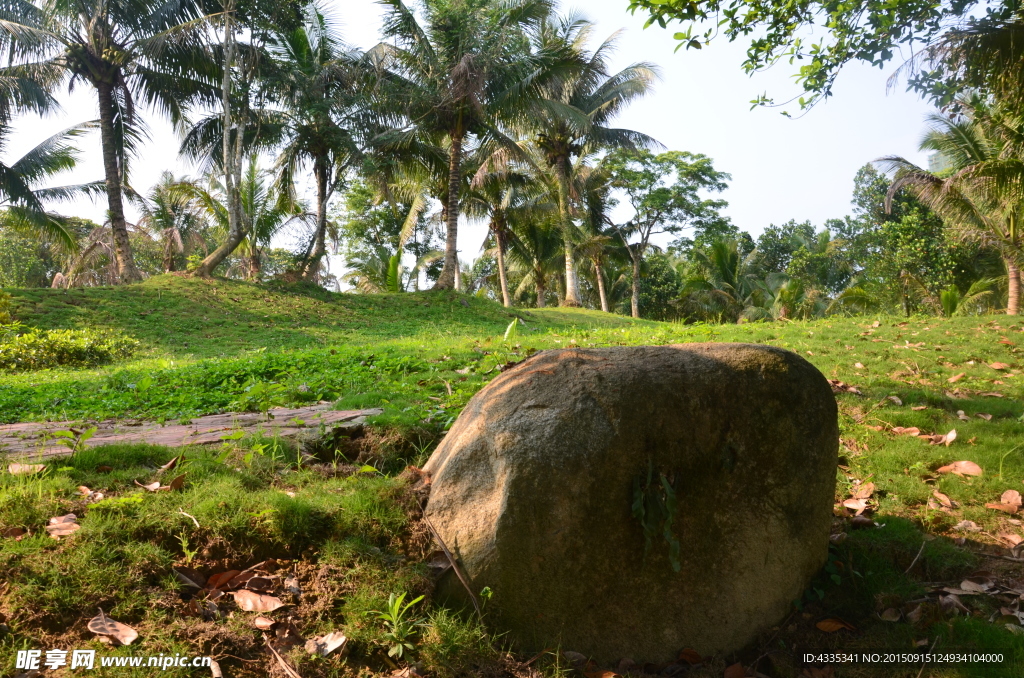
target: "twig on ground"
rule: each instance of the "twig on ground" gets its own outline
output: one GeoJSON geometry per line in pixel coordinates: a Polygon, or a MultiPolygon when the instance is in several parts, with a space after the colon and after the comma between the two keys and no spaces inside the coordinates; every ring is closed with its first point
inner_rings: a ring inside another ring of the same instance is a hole
{"type": "Polygon", "coordinates": [[[967,549],[972,553],[986,557],[991,558],[1000,559],[1012,562],[1024,563],[1024,558],[1015,558],[1013,557],[987,553],[982,551],[978,551],[967,549]]]}
{"type": "Polygon", "coordinates": [[[271,644],[268,637],[264,634],[265,645],[271,652],[287,675],[291,678],[302,678],[286,661],[271,644]]]}
{"type": "Polygon", "coordinates": [[[922,554],[926,544],[927,540],[926,539],[922,541],[922,544],[917,554],[911,563],[909,567],[905,570],[905,574],[909,574],[909,573],[917,562],[922,554]]]}
{"type": "Polygon", "coordinates": [[[180,508],[178,509],[178,513],[192,520],[195,525],[197,529],[200,529],[200,525],[195,517],[185,512],[180,508]]]}
{"type": "Polygon", "coordinates": [[[483,622],[482,610],[479,605],[477,598],[457,563],[455,558],[435,528],[424,514],[423,519],[440,546],[443,552],[451,564],[453,569],[469,595],[482,625],[483,622]]]}
{"type": "MultiPolygon", "coordinates": [[[[916,678],[921,678],[923,672],[927,662],[923,662],[916,678]]],[[[937,635],[929,649],[928,654],[930,654],[936,645],[938,640],[938,636],[937,635]]]]}

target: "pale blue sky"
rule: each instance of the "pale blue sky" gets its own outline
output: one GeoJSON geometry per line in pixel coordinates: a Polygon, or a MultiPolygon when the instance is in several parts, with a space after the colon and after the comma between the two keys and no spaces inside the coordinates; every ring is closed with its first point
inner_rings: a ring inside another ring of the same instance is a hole
{"type": "MultiPolygon", "coordinates": [[[[915,95],[899,90],[886,94],[886,80],[895,65],[879,71],[856,63],[840,76],[833,97],[799,119],[786,119],[776,110],[750,109],[749,101],[765,90],[779,101],[798,93],[791,78],[794,68],[782,63],[769,72],[748,77],[740,68],[746,44],[718,42],[701,51],[676,50],[672,32],[655,26],[643,30],[643,18],[627,13],[628,0],[594,0],[572,6],[597,23],[594,39],[602,39],[617,29],[624,29],[614,63],[617,69],[636,61],[651,61],[660,66],[663,75],[654,95],[635,104],[620,117],[620,124],[651,134],[670,149],[703,153],[713,158],[716,168],[733,174],[730,188],[721,196],[729,202],[728,214],[740,228],[757,234],[770,223],[809,219],[819,227],[825,219],[848,214],[854,173],[863,164],[882,155],[901,154],[922,164],[926,160],[916,149],[929,107],[915,95]]],[[[63,95],[64,115],[21,119],[7,158],[23,151],[60,128],[96,117],[95,94],[80,85],[73,96],[63,95]]],[[[168,124],[149,114],[153,137],[134,164],[133,185],[142,190],[153,184],[162,170],[169,169],[178,174],[195,174],[197,170],[177,157],[177,142],[168,124]]],[[[372,0],[334,0],[327,5],[341,24],[344,38],[363,49],[377,42],[381,7],[372,0]]],[[[83,140],[84,162],[69,180],[90,180],[102,177],[98,137],[94,135],[83,140]]],[[[484,224],[468,224],[460,231],[460,248],[464,259],[476,258],[484,233],[484,224]]],[[[103,220],[104,204],[87,202],[64,206],[63,211],[103,220]]]]}

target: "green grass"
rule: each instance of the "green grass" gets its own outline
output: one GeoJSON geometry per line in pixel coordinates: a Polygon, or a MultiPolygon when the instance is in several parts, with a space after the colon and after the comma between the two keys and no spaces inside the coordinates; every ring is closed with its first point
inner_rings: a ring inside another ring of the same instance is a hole
{"type": "MultiPolygon", "coordinates": [[[[390,593],[430,594],[424,561],[432,548],[416,521],[415,502],[398,473],[409,463],[420,464],[468,400],[507,363],[548,348],[724,341],[770,344],[799,352],[830,378],[855,385],[863,394],[840,394],[842,448],[837,500],[844,499],[853,478],[875,482],[879,529],[849,531],[845,540],[785,626],[733,660],[751,661],[768,649],[797,646],[911,649],[915,640],[940,638],[938,648],[964,646],[1016,651],[1016,666],[930,668],[930,677],[1019,675],[1024,672],[1024,638],[988,621],[995,609],[987,596],[964,597],[973,616],[956,618],[932,610],[918,624],[881,622],[876,613],[924,597],[931,582],[953,584],[976,567],[996,568],[1007,578],[1024,578],[1019,564],[985,557],[998,531],[1022,531],[1011,517],[983,507],[1008,489],[1024,490],[1024,436],[1020,347],[1024,345],[1024,322],[1011,318],[836,318],[807,322],[718,326],[665,324],[568,309],[506,309],[485,300],[448,293],[340,295],[309,287],[271,287],[164,276],[130,287],[80,290],[11,290],[15,319],[42,329],[100,328],[124,332],[141,342],[133,360],[93,369],[56,369],[0,375],[0,420],[143,418],[172,421],[234,409],[253,410],[329,399],[341,408],[383,407],[360,444],[363,456],[389,475],[335,473],[354,460],[326,455],[316,467],[299,465],[294,453],[250,454],[251,441],[218,450],[189,450],[183,464],[187,484],[181,492],[150,494],[139,488],[174,451],[144,446],[102,447],[50,465],[43,477],[0,475],[0,527],[29,526],[36,536],[0,540],[0,608],[11,631],[0,636],[3,662],[20,647],[98,647],[84,626],[97,607],[140,630],[144,653],[220,654],[229,676],[265,675],[268,667],[248,612],[214,623],[180,615],[184,604],[169,567],[186,559],[182,536],[204,571],[240,569],[268,557],[288,561],[311,591],[297,610],[306,637],[342,628],[351,639],[350,655],[320,659],[291,655],[305,677],[389,671],[381,652],[383,628],[373,612],[384,608],[390,593]],[[48,517],[78,513],[83,529],[60,543],[37,533],[48,517]],[[887,432],[893,426],[916,426],[926,433],[959,433],[950,447],[887,432]],[[936,467],[956,460],[973,460],[986,471],[980,479],[935,474],[936,467]],[[829,616],[842,617],[858,630],[824,635],[813,624],[829,616]],[[77,493],[79,484],[102,490],[109,499],[88,508],[77,493]],[[951,513],[928,507],[935,489],[959,504],[951,513]],[[960,520],[974,520],[985,532],[967,535],[952,530],[960,520]],[[522,319],[516,335],[505,342],[503,335],[513,317],[522,319]]],[[[424,619],[416,656],[431,674],[444,678],[490,672],[510,661],[476,623],[426,602],[415,613],[424,619]]],[[[916,676],[918,671],[859,667],[840,670],[840,676],[916,676]]],[[[561,671],[549,657],[537,662],[550,675],[561,671]]],[[[777,676],[795,675],[783,660],[773,670],[777,676]]]]}

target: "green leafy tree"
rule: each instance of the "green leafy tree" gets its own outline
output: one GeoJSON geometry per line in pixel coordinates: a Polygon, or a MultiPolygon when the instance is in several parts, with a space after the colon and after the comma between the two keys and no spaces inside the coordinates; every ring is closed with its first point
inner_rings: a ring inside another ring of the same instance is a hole
{"type": "Polygon", "coordinates": [[[620,150],[611,152],[602,162],[610,178],[610,186],[623,194],[632,212],[632,216],[626,223],[615,226],[632,260],[632,290],[631,311],[632,317],[640,317],[641,267],[652,237],[659,234],[678,234],[685,228],[722,221],[721,210],[728,205],[725,201],[706,198],[701,194],[712,192],[720,192],[726,189],[730,175],[714,169],[711,159],[703,155],[674,151],[656,155],[646,150],[620,150]]]}
{"type": "Polygon", "coordinates": [[[125,283],[142,278],[134,260],[123,209],[123,193],[128,187],[128,162],[147,132],[136,112],[136,102],[142,102],[160,111],[178,125],[184,122],[186,108],[193,103],[210,103],[215,74],[205,45],[205,18],[201,6],[192,0],[110,0],[100,3],[77,0],[61,0],[37,6],[24,1],[9,4],[4,15],[5,39],[12,62],[8,73],[29,75],[52,87],[64,83],[70,88],[82,80],[95,89],[98,99],[100,132],[108,211],[118,278],[125,283]]]}
{"type": "Polygon", "coordinates": [[[563,19],[546,21],[538,33],[538,51],[568,52],[575,55],[573,67],[567,68],[542,86],[543,99],[532,108],[526,125],[535,135],[536,143],[556,181],[559,225],[563,235],[566,290],[564,305],[577,307],[581,304],[576,269],[575,243],[578,237],[578,229],[573,221],[574,203],[579,197],[573,190],[574,166],[582,159],[604,150],[648,148],[657,145],[652,138],[639,132],[610,126],[615,117],[630,103],[650,93],[657,75],[655,65],[637,62],[613,74],[610,68],[610,53],[614,49],[616,36],[612,36],[590,52],[586,46],[593,32],[592,24],[577,17],[570,16],[563,19]]]}
{"type": "Polygon", "coordinates": [[[206,245],[205,234],[207,223],[204,212],[194,197],[196,189],[188,180],[175,178],[171,172],[164,172],[145,198],[138,201],[142,215],[138,222],[138,227],[149,231],[151,235],[159,237],[163,243],[163,271],[170,272],[177,270],[176,255],[187,255],[188,250],[202,248],[206,245]]]}
{"type": "Polygon", "coordinates": [[[514,119],[527,103],[538,63],[526,48],[525,34],[551,11],[548,0],[512,0],[500,3],[489,0],[432,0],[424,2],[419,16],[400,0],[382,0],[387,9],[383,29],[385,41],[369,54],[378,61],[382,74],[377,93],[380,109],[401,112],[395,130],[376,142],[392,148],[406,148],[417,139],[443,138],[448,157],[448,192],[443,201],[446,226],[445,263],[434,287],[451,288],[456,287],[458,220],[464,183],[462,167],[467,142],[492,140],[504,143],[508,140],[501,131],[502,123],[514,119]]]}

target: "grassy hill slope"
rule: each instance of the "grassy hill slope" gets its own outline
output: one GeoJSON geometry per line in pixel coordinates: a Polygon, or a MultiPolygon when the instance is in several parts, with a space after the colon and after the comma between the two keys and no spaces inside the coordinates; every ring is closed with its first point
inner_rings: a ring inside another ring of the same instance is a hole
{"type": "MultiPolygon", "coordinates": [[[[181,468],[189,477],[181,493],[148,494],[136,486],[175,453],[161,448],[120,446],[90,451],[39,477],[0,475],[0,528],[28,526],[35,534],[22,540],[0,539],[0,574],[11,587],[0,591],[0,608],[14,632],[0,638],[0,649],[65,642],[83,648],[91,636],[80,631],[98,606],[141,629],[147,653],[192,652],[223,644],[232,676],[266,675],[268,665],[246,615],[220,622],[191,619],[181,611],[170,565],[188,562],[206,572],[241,569],[265,557],[291,559],[309,595],[295,613],[305,634],[341,629],[353,640],[350,657],[316,661],[292,654],[304,677],[385,672],[383,628],[375,614],[393,592],[430,593],[421,562],[429,551],[399,472],[408,463],[421,464],[465,404],[504,364],[548,348],[724,341],[764,343],[799,352],[830,378],[854,385],[861,393],[839,393],[842,462],[837,472],[837,503],[848,497],[858,481],[874,483],[873,516],[885,528],[851,531],[845,542],[832,546],[829,568],[812,584],[786,628],[745,653],[715,660],[706,675],[720,675],[725,662],[753,660],[781,642],[814,646],[913,649],[916,640],[942,638],[938,648],[977,647],[1018,652],[1015,665],[938,668],[931,676],[1005,676],[1024,669],[1024,638],[988,621],[1001,603],[984,595],[965,598],[970,618],[929,606],[918,622],[887,623],[876,616],[885,609],[908,611],[931,590],[922,582],[956,584],[975,567],[984,566],[1005,579],[1024,579],[1020,564],[984,555],[1000,552],[1000,534],[1024,536],[1016,518],[984,507],[1009,489],[1024,490],[1023,321],[1012,318],[832,318],[814,321],[718,326],[665,324],[572,309],[507,309],[486,300],[446,292],[385,295],[338,295],[311,287],[264,287],[223,280],[202,281],[164,275],[134,286],[83,290],[11,290],[18,320],[42,328],[106,327],[139,338],[143,350],[130,361],[95,368],[0,375],[0,422],[52,419],[147,418],[172,421],[220,411],[251,410],[325,400],[347,407],[383,406],[353,456],[348,449],[319,469],[307,468],[266,441],[226,441],[223,450],[190,450],[181,468]],[[56,544],[37,528],[49,517],[72,511],[81,517],[82,531],[56,544]],[[959,435],[949,447],[893,432],[898,426],[959,435]],[[980,478],[937,473],[937,467],[958,460],[975,461],[985,472],[980,478]],[[823,634],[814,623],[837,615],[856,626],[856,633],[823,634]],[[76,492],[79,485],[102,489],[109,504],[93,509],[76,492]],[[384,474],[338,474],[350,462],[375,464],[384,474]],[[506,341],[505,331],[516,316],[523,321],[506,341]],[[199,527],[177,516],[180,509],[198,519],[199,527]],[[980,532],[963,532],[962,521],[974,521],[980,532]],[[943,507],[935,491],[953,502],[943,507]]],[[[417,608],[428,624],[415,640],[417,656],[432,676],[444,678],[478,671],[515,673],[481,628],[434,605],[417,608]]],[[[835,675],[896,676],[889,666],[835,675]]],[[[537,663],[551,676],[560,672],[551,656],[537,663]]],[[[836,532],[850,530],[848,519],[836,517],[836,532]]]]}

